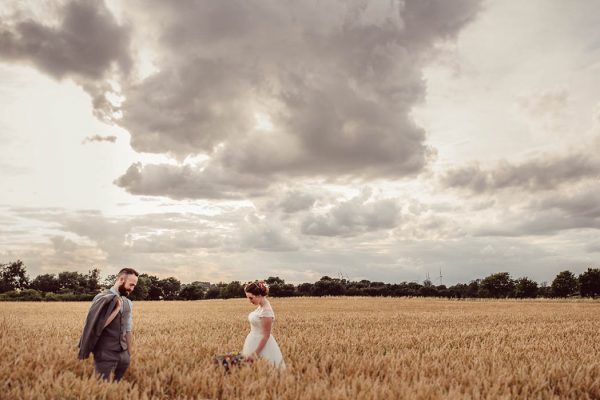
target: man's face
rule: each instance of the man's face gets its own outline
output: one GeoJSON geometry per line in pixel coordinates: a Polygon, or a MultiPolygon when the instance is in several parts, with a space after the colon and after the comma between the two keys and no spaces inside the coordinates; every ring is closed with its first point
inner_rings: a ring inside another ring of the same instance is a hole
{"type": "Polygon", "coordinates": [[[129,275],[126,275],[122,277],[118,278],[120,279],[120,283],[118,287],[119,292],[121,296],[128,296],[134,290],[136,285],[137,285],[138,277],[133,274],[129,275]]]}

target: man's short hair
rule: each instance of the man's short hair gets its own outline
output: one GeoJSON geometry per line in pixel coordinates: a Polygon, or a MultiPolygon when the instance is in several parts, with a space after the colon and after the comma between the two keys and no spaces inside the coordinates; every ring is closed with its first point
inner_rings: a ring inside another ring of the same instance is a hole
{"type": "Polygon", "coordinates": [[[122,268],[117,275],[117,277],[130,275],[134,275],[137,277],[139,277],[139,273],[135,270],[131,268],[122,268]]]}

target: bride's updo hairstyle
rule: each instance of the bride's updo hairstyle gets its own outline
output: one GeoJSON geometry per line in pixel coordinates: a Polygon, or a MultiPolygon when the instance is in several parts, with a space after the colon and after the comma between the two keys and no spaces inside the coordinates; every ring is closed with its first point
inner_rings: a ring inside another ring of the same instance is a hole
{"type": "Polygon", "coordinates": [[[269,288],[268,286],[264,281],[260,280],[261,281],[255,281],[248,284],[244,287],[244,291],[248,293],[250,293],[256,296],[267,296],[269,292],[269,288]]]}

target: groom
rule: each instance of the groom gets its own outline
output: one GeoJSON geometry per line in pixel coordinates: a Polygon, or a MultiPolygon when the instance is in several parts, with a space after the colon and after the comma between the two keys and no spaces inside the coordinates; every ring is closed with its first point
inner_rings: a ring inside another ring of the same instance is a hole
{"type": "Polygon", "coordinates": [[[88,312],[82,335],[79,344],[79,359],[87,359],[90,353],[94,353],[94,364],[96,373],[106,380],[110,378],[111,373],[114,373],[114,378],[117,382],[122,378],[130,363],[130,356],[132,352],[132,302],[127,298],[135,288],[138,280],[138,272],[130,268],[124,268],[118,273],[114,285],[95,296],[88,312]]]}

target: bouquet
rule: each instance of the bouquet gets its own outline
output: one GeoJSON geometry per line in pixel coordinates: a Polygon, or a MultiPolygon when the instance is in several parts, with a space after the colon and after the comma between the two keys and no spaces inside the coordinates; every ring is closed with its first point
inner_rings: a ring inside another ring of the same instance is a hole
{"type": "Polygon", "coordinates": [[[230,352],[220,355],[215,355],[213,358],[213,363],[216,365],[222,365],[227,373],[231,367],[235,366],[239,366],[247,362],[244,356],[239,352],[230,352]]]}

